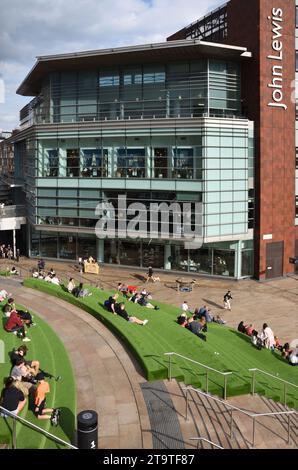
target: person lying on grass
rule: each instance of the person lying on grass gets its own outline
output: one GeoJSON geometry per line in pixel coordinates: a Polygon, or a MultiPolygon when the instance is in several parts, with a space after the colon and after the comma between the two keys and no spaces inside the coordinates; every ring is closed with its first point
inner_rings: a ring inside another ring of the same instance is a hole
{"type": "Polygon", "coordinates": [[[133,316],[129,316],[126,310],[125,309],[125,303],[115,304],[115,310],[116,314],[120,316],[130,323],[134,323],[145,326],[148,322],[148,320],[147,319],[143,320],[138,319],[138,318],[133,316]]]}
{"type": "Polygon", "coordinates": [[[201,318],[200,322],[197,321],[192,317],[188,319],[188,322],[186,326],[187,329],[196,335],[201,339],[204,341],[206,341],[206,335],[203,334],[204,328],[203,324],[203,320],[201,318]]]}
{"type": "Polygon", "coordinates": [[[31,361],[26,359],[26,356],[28,351],[28,347],[26,345],[22,345],[16,349],[14,349],[9,354],[13,368],[15,366],[18,359],[20,358],[25,360],[25,365],[27,369],[31,374],[34,378],[40,372],[44,373],[45,377],[47,377],[51,379],[55,379],[57,381],[61,379],[61,376],[55,376],[43,370],[40,370],[40,362],[37,360],[33,360],[31,361]]]}
{"type": "Polygon", "coordinates": [[[61,411],[59,408],[46,408],[46,396],[50,391],[50,387],[48,383],[45,379],[45,375],[43,373],[39,373],[36,377],[38,383],[35,394],[35,413],[36,417],[40,420],[51,420],[51,424],[58,427],[61,411]]]}
{"type": "Polygon", "coordinates": [[[10,357],[12,364],[13,368],[16,364],[18,359],[24,359],[26,368],[32,376],[36,376],[39,372],[40,365],[39,361],[35,360],[29,361],[25,359],[25,357],[28,351],[28,349],[26,345],[22,345],[10,352],[10,357]]]}
{"type": "MultiPolygon", "coordinates": [[[[0,403],[2,407],[9,411],[13,414],[17,415],[21,412],[24,407],[26,403],[26,399],[22,391],[15,387],[15,381],[12,377],[8,377],[5,381],[5,386],[3,390],[2,390],[0,403]]],[[[2,412],[1,412],[0,416],[3,417],[9,416],[2,412]]]]}
{"type": "Polygon", "coordinates": [[[147,301],[146,297],[141,294],[138,294],[138,293],[131,297],[130,301],[134,302],[132,303],[137,303],[142,306],[147,308],[154,309],[155,309],[155,306],[151,304],[151,303],[147,301]]]}
{"type": "Polygon", "coordinates": [[[84,283],[80,283],[79,286],[75,287],[72,292],[72,293],[76,298],[83,297],[91,296],[92,294],[88,289],[84,289],[83,284],[84,283]]]}

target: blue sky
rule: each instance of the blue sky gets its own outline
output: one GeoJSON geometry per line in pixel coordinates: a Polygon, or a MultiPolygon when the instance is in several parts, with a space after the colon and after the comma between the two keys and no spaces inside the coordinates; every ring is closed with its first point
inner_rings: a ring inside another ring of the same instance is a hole
{"type": "Polygon", "coordinates": [[[164,41],[166,37],[202,16],[208,11],[223,3],[222,0],[82,0],[0,0],[0,81],[4,80],[5,90],[5,102],[0,104],[0,130],[10,130],[18,125],[18,115],[19,109],[29,102],[30,98],[17,96],[15,91],[34,64],[36,56],[121,46],[126,45],[141,44],[164,41]]]}

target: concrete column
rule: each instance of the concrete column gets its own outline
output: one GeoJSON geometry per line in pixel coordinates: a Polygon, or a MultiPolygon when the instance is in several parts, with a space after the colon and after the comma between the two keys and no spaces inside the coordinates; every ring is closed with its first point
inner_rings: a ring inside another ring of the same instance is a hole
{"type": "Polygon", "coordinates": [[[16,231],[17,230],[13,229],[13,254],[15,260],[16,257],[16,231]]]}
{"type": "Polygon", "coordinates": [[[104,263],[104,240],[102,239],[96,238],[96,254],[97,262],[100,263],[104,263]]]}
{"type": "Polygon", "coordinates": [[[242,264],[242,258],[241,254],[242,248],[242,242],[240,239],[235,245],[235,276],[238,280],[239,279],[241,278],[242,264]]]}
{"type": "Polygon", "coordinates": [[[171,270],[171,261],[170,263],[169,258],[171,255],[171,245],[167,244],[165,244],[164,251],[164,269],[167,270],[171,270]]]}

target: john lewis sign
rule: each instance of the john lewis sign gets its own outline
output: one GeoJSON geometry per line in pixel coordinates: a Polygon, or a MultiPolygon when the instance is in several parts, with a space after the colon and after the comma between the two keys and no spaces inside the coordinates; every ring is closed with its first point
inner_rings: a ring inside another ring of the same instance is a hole
{"type": "Polygon", "coordinates": [[[273,52],[266,57],[272,62],[272,79],[268,86],[272,91],[272,100],[268,104],[268,106],[287,110],[287,106],[284,102],[284,75],[283,62],[284,58],[283,35],[283,9],[279,8],[272,8],[272,15],[267,17],[271,24],[272,36],[271,47],[273,52]]]}

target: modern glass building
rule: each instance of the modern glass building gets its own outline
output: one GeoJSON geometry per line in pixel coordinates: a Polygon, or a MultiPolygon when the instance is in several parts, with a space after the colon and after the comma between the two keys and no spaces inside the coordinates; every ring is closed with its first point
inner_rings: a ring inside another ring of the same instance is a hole
{"type": "MultiPolygon", "coordinates": [[[[291,151],[293,169],[287,175],[292,193],[292,222],[285,217],[276,236],[272,216],[268,227],[262,226],[277,198],[267,198],[272,180],[267,165],[273,160],[264,153],[278,149],[269,140],[274,137],[271,129],[263,136],[263,113],[266,105],[262,100],[262,50],[264,38],[255,34],[267,17],[266,28],[271,31],[263,2],[252,0],[247,18],[253,18],[247,26],[245,15],[247,8],[242,0],[232,1],[175,34],[164,43],[41,57],[20,86],[17,93],[34,98],[20,113],[21,129],[9,140],[14,143],[15,175],[24,180],[28,221],[28,254],[33,257],[74,260],[80,256],[93,255],[101,262],[123,266],[148,267],[226,277],[238,279],[255,275],[259,279],[283,275],[292,269],[287,260],[295,252],[295,146],[291,151]],[[104,202],[116,202],[118,195],[126,195],[128,204],[142,202],[148,209],[151,203],[200,202],[203,208],[203,245],[199,248],[190,246],[170,232],[169,237],[152,238],[148,235],[132,239],[125,234],[114,238],[98,239],[95,234],[97,204],[104,202]],[[281,250],[283,259],[273,266],[281,250]],[[289,227],[291,240],[282,226],[289,227]],[[261,184],[267,177],[266,190],[261,184]]],[[[294,110],[294,104],[291,110],[271,107],[267,111],[281,115],[294,110]]],[[[290,15],[294,2],[286,1],[286,15],[290,15]]],[[[284,78],[287,84],[292,71],[290,61],[284,78]]],[[[284,148],[276,160],[280,157],[279,171],[284,171],[282,165],[284,148]]],[[[280,188],[286,184],[283,173],[279,173],[280,188]]],[[[276,91],[276,103],[282,103],[276,91]]],[[[294,27],[288,31],[294,36],[294,27]]],[[[269,82],[263,86],[269,91],[269,82]]],[[[289,194],[283,194],[283,202],[289,194]]]]}

